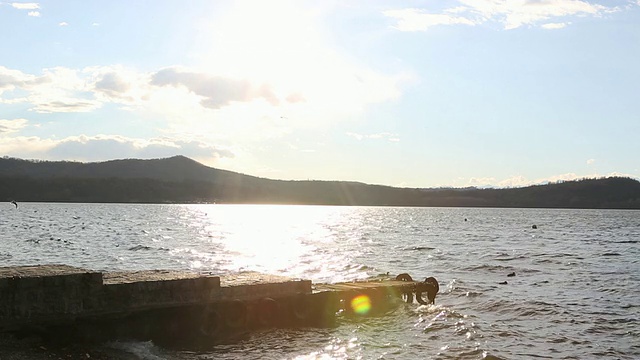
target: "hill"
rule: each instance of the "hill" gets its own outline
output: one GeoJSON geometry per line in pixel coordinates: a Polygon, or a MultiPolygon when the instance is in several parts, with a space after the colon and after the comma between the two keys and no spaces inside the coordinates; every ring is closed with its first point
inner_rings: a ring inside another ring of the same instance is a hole
{"type": "Polygon", "coordinates": [[[509,189],[417,189],[372,185],[355,182],[329,181],[286,181],[266,179],[208,167],[183,156],[169,158],[149,160],[129,159],[95,163],[32,161],[5,157],[0,160],[0,199],[23,201],[62,202],[111,202],[178,203],[210,202],[225,203],[315,204],[322,205],[499,207],[605,208],[640,209],[640,182],[632,179],[618,177],[598,179],[591,179],[509,189]]]}

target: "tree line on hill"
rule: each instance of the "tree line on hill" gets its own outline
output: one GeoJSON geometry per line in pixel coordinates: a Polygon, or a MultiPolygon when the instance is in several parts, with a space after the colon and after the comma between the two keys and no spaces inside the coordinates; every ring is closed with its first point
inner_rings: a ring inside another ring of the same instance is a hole
{"type": "Polygon", "coordinates": [[[288,181],[265,179],[207,167],[185,157],[178,156],[165,159],[143,160],[133,159],[91,163],[33,161],[9,158],[0,158],[0,199],[22,201],[53,202],[177,203],[228,203],[393,206],[474,207],[598,208],[640,209],[640,182],[629,178],[617,177],[568,181],[558,183],[506,189],[425,189],[403,188],[339,181],[288,181]]]}

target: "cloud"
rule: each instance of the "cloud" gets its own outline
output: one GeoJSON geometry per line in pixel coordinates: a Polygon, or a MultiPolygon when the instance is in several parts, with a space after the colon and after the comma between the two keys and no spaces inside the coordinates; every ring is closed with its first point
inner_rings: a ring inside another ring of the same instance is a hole
{"type": "Polygon", "coordinates": [[[574,180],[579,178],[583,178],[574,173],[568,173],[566,174],[557,175],[546,178],[531,180],[521,175],[516,175],[500,180],[493,177],[470,178],[468,182],[462,186],[468,186],[480,188],[505,188],[524,187],[534,185],[538,185],[562,181],[574,180]]]}
{"type": "Polygon", "coordinates": [[[10,90],[17,88],[31,89],[36,86],[44,84],[50,82],[49,78],[45,76],[40,76],[40,77],[23,73],[23,72],[16,70],[9,69],[0,65],[0,95],[2,95],[3,91],[10,90]]]}
{"type": "Polygon", "coordinates": [[[473,26],[477,23],[468,18],[458,16],[454,16],[446,14],[434,14],[428,13],[424,10],[409,8],[410,9],[391,10],[382,12],[385,16],[393,18],[397,20],[395,28],[401,31],[424,31],[431,27],[439,25],[450,25],[461,24],[473,26]]]}
{"type": "Polygon", "coordinates": [[[570,24],[571,24],[570,22],[568,23],[547,23],[540,26],[544,29],[554,30],[552,29],[560,29],[564,28],[570,24]]]}
{"type": "Polygon", "coordinates": [[[586,161],[587,165],[591,165],[595,163],[597,161],[594,159],[589,159],[586,161]]]}
{"type": "Polygon", "coordinates": [[[48,156],[56,158],[67,159],[72,158],[79,161],[100,161],[118,158],[158,158],[171,156],[179,154],[196,158],[209,157],[218,158],[235,156],[229,150],[217,148],[211,145],[196,141],[179,141],[162,138],[157,138],[149,140],[130,138],[114,135],[98,135],[96,136],[76,136],[67,138],[59,142],[47,152],[48,156]]]}
{"type": "Polygon", "coordinates": [[[110,96],[119,96],[124,93],[131,89],[131,84],[124,79],[116,72],[110,72],[102,75],[102,77],[94,84],[96,91],[102,92],[110,96]]]}
{"type": "Polygon", "coordinates": [[[36,104],[33,110],[39,113],[60,113],[83,112],[89,112],[101,107],[101,103],[97,101],[93,100],[85,100],[69,98],[70,99],[60,100],[48,101],[36,104]]]}
{"type": "Polygon", "coordinates": [[[21,158],[31,158],[46,159],[45,155],[47,150],[55,146],[56,141],[51,139],[42,139],[36,136],[0,136],[0,153],[10,156],[21,158]]]}
{"type": "Polygon", "coordinates": [[[497,187],[505,188],[531,186],[529,185],[539,184],[539,182],[533,182],[527,179],[526,177],[522,176],[513,176],[511,177],[497,182],[497,187]]]}
{"type": "Polygon", "coordinates": [[[617,7],[609,7],[595,3],[577,0],[457,0],[462,5],[444,10],[438,13],[430,12],[425,9],[417,9],[413,8],[383,11],[383,15],[397,20],[394,28],[403,31],[424,31],[433,26],[442,25],[476,25],[493,22],[501,24],[506,29],[513,29],[528,25],[535,26],[542,22],[541,27],[547,29],[557,29],[567,26],[571,22],[547,22],[551,19],[563,19],[569,17],[600,16],[604,14],[622,10],[617,7]]]}
{"type": "Polygon", "coordinates": [[[86,75],[74,70],[61,67],[44,69],[42,76],[27,74],[0,66],[0,103],[27,103],[31,105],[31,110],[40,113],[77,112],[88,112],[101,107],[102,102],[96,99],[87,85],[86,75]],[[19,90],[28,95],[10,99],[7,93],[19,90]]]}
{"type": "Polygon", "coordinates": [[[591,173],[593,174],[578,175],[574,173],[569,173],[552,176],[546,178],[537,180],[534,184],[542,184],[558,182],[585,179],[603,178],[614,177],[619,177],[638,178],[635,175],[618,172],[612,172],[605,174],[591,173]]]}
{"type": "Polygon", "coordinates": [[[40,17],[41,15],[41,13],[37,11],[30,11],[29,13],[28,11],[28,16],[35,17],[40,17]]]}
{"type": "MultiPolygon", "coordinates": [[[[531,180],[521,175],[515,175],[505,179],[499,180],[493,177],[471,178],[465,183],[463,178],[457,179],[456,183],[461,185],[463,187],[471,186],[481,188],[504,188],[523,187],[535,185],[541,185],[559,182],[608,177],[620,177],[637,178],[637,176],[618,172],[613,172],[606,174],[600,174],[596,173],[581,175],[574,173],[569,173],[554,175],[548,177],[531,180]]],[[[590,159],[589,161],[594,161],[596,160],[590,159]]]]}
{"type": "Polygon", "coordinates": [[[500,2],[496,9],[491,6],[493,2],[488,0],[470,1],[472,0],[464,0],[467,6],[471,6],[474,10],[479,12],[484,16],[497,19],[504,24],[505,29],[514,29],[524,25],[530,25],[553,18],[572,16],[598,16],[606,12],[614,10],[604,6],[583,1],[573,0],[553,0],[543,1],[539,0],[519,1],[509,1],[505,0],[500,2]]]}
{"type": "Polygon", "coordinates": [[[279,105],[279,100],[267,84],[256,86],[252,85],[249,81],[222,77],[201,73],[182,71],[175,68],[168,68],[159,71],[152,76],[151,84],[157,86],[185,86],[189,91],[202,97],[201,103],[205,108],[218,109],[229,105],[233,102],[249,102],[258,99],[263,99],[275,106],[279,105]]]}
{"type": "MultiPolygon", "coordinates": [[[[462,186],[466,187],[470,187],[468,186],[481,188],[484,187],[489,187],[496,183],[497,181],[495,178],[491,177],[483,177],[479,178],[473,177],[469,179],[467,183],[462,186]]],[[[462,179],[457,179],[460,180],[464,180],[462,179]]]]}
{"type": "MultiPolygon", "coordinates": [[[[194,65],[212,74],[222,75],[224,79],[248,79],[254,88],[264,84],[268,85],[264,95],[269,100],[272,93],[278,101],[278,111],[294,121],[297,128],[304,126],[325,127],[349,119],[356,119],[371,104],[397,99],[401,96],[400,85],[409,78],[404,74],[386,74],[371,68],[367,64],[371,59],[355,60],[336,51],[335,43],[327,37],[325,16],[329,13],[322,9],[330,4],[314,5],[311,9],[299,1],[238,1],[229,6],[224,17],[205,26],[200,33],[203,52],[197,54],[194,65]]],[[[267,105],[275,104],[275,101],[266,101],[267,105]]]]}
{"type": "Polygon", "coordinates": [[[231,158],[235,156],[233,152],[227,149],[199,141],[183,140],[178,140],[166,138],[138,139],[115,135],[103,135],[89,136],[82,135],[64,138],[60,140],[46,139],[35,137],[0,137],[0,153],[21,158],[36,158],[50,160],[95,161],[104,161],[119,158],[139,158],[144,159],[168,157],[176,155],[182,155],[205,162],[209,162],[224,158],[231,158]]]}
{"type": "Polygon", "coordinates": [[[100,108],[102,105],[90,91],[86,79],[83,74],[75,70],[62,67],[58,67],[43,70],[43,78],[47,80],[29,87],[23,87],[30,92],[26,99],[33,107],[32,110],[39,113],[78,112],[88,112],[100,108]]]}
{"type": "Polygon", "coordinates": [[[40,7],[38,3],[19,3],[16,2],[9,4],[13,7],[20,10],[31,10],[40,9],[40,7]]]}
{"type": "MultiPolygon", "coordinates": [[[[115,65],[111,66],[94,66],[85,68],[77,72],[79,77],[84,80],[84,87],[83,92],[92,96],[98,101],[104,104],[110,103],[124,105],[121,109],[129,111],[135,111],[150,105],[148,101],[157,90],[149,84],[151,75],[148,73],[139,72],[133,69],[126,68],[120,65],[115,65]]],[[[169,103],[181,101],[178,97],[173,99],[166,99],[169,103]]]]}
{"type": "Polygon", "coordinates": [[[28,121],[25,119],[14,119],[12,120],[0,119],[0,136],[1,136],[17,132],[26,127],[28,121]]]}
{"type": "Polygon", "coordinates": [[[300,93],[292,93],[286,97],[286,100],[287,102],[292,104],[297,103],[301,103],[306,101],[305,97],[300,93]]]}
{"type": "Polygon", "coordinates": [[[375,140],[380,139],[387,140],[391,142],[399,142],[400,140],[397,134],[385,132],[381,133],[367,134],[360,134],[351,132],[347,132],[346,134],[347,136],[352,137],[358,140],[359,141],[365,139],[371,139],[375,140]]]}
{"type": "MultiPolygon", "coordinates": [[[[253,144],[262,141],[281,138],[293,132],[327,127],[345,120],[356,119],[368,104],[390,100],[400,96],[399,85],[406,77],[384,75],[368,68],[345,62],[335,53],[310,56],[310,61],[322,61],[318,64],[296,61],[298,68],[286,66],[281,69],[292,83],[274,75],[279,71],[266,71],[272,77],[224,75],[224,66],[213,69],[173,67],[147,72],[142,72],[119,65],[86,67],[82,69],[59,67],[43,69],[41,74],[29,74],[0,66],[0,104],[22,104],[27,110],[41,114],[94,112],[92,118],[100,117],[97,109],[122,112],[124,116],[152,122],[154,130],[173,136],[189,136],[194,134],[203,139],[220,143],[253,144]]],[[[389,137],[390,142],[398,139],[389,137]]]]}
{"type": "MultiPolygon", "coordinates": [[[[55,123],[61,118],[55,113],[92,113],[88,118],[100,121],[100,108],[110,115],[152,122],[153,131],[173,136],[195,134],[210,141],[246,144],[281,138],[292,133],[326,128],[344,121],[358,121],[369,105],[396,99],[402,95],[400,87],[410,76],[403,74],[385,74],[339,53],[321,30],[325,22],[316,21],[323,15],[293,1],[271,3],[237,2],[229,7],[230,12],[218,21],[203,26],[200,32],[202,46],[195,46],[191,68],[172,66],[141,71],[116,64],[81,68],[48,68],[29,74],[0,66],[0,105],[10,105],[40,114],[54,114],[50,117],[38,115],[38,119],[55,123]]],[[[105,129],[111,126],[108,119],[101,123],[105,129]]],[[[25,11],[39,11],[38,4],[25,11]]],[[[60,19],[53,24],[68,24],[60,19]]]]}
{"type": "Polygon", "coordinates": [[[70,25],[66,22],[61,22],[57,25],[62,26],[67,26],[70,25]]]}

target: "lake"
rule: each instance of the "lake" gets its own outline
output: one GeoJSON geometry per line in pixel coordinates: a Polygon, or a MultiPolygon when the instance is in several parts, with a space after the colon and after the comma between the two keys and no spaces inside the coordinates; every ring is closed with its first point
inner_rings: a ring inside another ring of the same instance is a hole
{"type": "Polygon", "coordinates": [[[150,342],[116,342],[100,345],[103,351],[113,351],[114,357],[148,359],[395,359],[512,359],[535,358],[568,359],[640,359],[640,211],[541,209],[422,208],[238,205],[174,205],[21,203],[17,209],[8,202],[0,207],[0,266],[60,263],[97,270],[183,269],[221,274],[255,271],[325,282],[365,279],[385,274],[410,273],[416,280],[434,275],[441,285],[435,306],[403,304],[387,315],[357,320],[339,318],[337,328],[276,330],[259,332],[233,342],[198,351],[164,349],[150,342]]]}

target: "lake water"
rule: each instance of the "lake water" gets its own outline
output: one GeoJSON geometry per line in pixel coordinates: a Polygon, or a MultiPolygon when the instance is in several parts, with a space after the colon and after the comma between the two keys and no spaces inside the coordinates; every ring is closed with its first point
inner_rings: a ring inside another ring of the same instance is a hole
{"type": "Polygon", "coordinates": [[[372,359],[377,358],[426,359],[539,358],[562,359],[640,359],[640,211],[529,209],[338,207],[314,206],[79,204],[20,203],[19,209],[8,203],[0,207],[0,266],[59,263],[99,270],[182,269],[224,274],[251,270],[325,282],[365,279],[387,273],[409,273],[417,280],[433,275],[441,284],[435,307],[404,303],[388,315],[360,320],[338,319],[338,327],[326,329],[273,330],[255,333],[236,342],[197,352],[164,349],[150,342],[116,342],[103,345],[106,351],[142,359],[372,359]]]}

